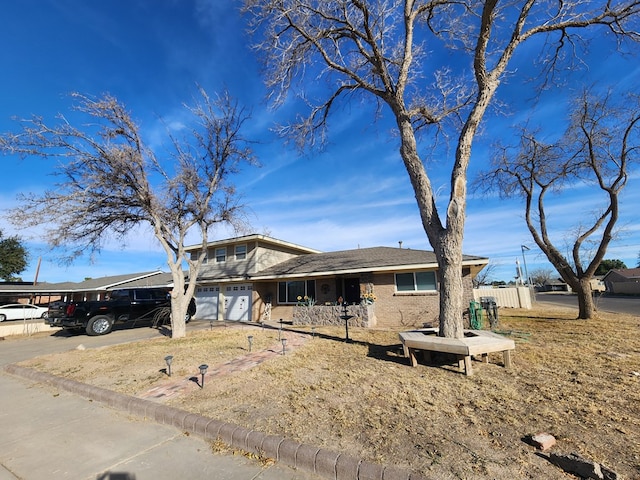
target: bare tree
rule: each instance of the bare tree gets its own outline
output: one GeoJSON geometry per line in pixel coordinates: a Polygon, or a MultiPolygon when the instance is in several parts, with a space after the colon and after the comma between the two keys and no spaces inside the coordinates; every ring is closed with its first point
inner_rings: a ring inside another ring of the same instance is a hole
{"type": "Polygon", "coordinates": [[[534,240],[563,279],[578,294],[580,319],[592,318],[595,312],[590,281],[603,259],[609,244],[614,237],[614,230],[619,217],[619,196],[626,184],[631,163],[637,160],[640,147],[640,96],[627,96],[615,102],[610,95],[596,97],[585,91],[577,100],[566,132],[557,142],[547,144],[539,140],[537,134],[523,131],[517,153],[503,147],[496,158],[493,171],[482,174],[484,187],[500,191],[506,197],[518,196],[524,198],[526,223],[534,240]],[[571,233],[573,241],[568,257],[552,238],[550,222],[545,204],[548,194],[561,192],[579,182],[594,185],[589,190],[589,201],[593,201],[598,191],[603,195],[603,208],[595,214],[589,224],[586,218],[571,233]]]}
{"type": "Polygon", "coordinates": [[[484,285],[490,285],[493,280],[493,276],[495,273],[497,266],[495,263],[490,262],[473,278],[473,283],[474,289],[484,285]]]}
{"type": "Polygon", "coordinates": [[[16,134],[8,133],[0,137],[0,149],[6,153],[17,153],[23,157],[36,156],[60,159],[55,175],[62,179],[43,194],[21,195],[19,207],[10,212],[10,218],[16,224],[32,226],[46,224],[51,225],[46,235],[52,247],[60,249],[68,262],[85,253],[92,255],[100,251],[109,235],[124,240],[133,227],[143,224],[149,225],[166,254],[174,285],[171,295],[171,315],[172,337],[177,339],[186,335],[185,319],[189,303],[194,293],[197,275],[205,257],[210,226],[225,222],[238,225],[242,218],[242,209],[230,180],[242,162],[254,162],[248,142],[241,136],[241,129],[248,116],[227,94],[212,99],[201,89],[201,98],[194,107],[187,107],[195,120],[188,139],[179,139],[168,132],[170,152],[165,158],[159,157],[142,139],[140,129],[124,106],[111,96],[94,99],[78,94],[72,95],[78,102],[73,111],[89,121],[76,128],[60,114],[57,126],[48,126],[40,116],[21,121],[22,131],[16,134]],[[192,229],[196,229],[202,240],[200,253],[192,258],[185,250],[185,238],[192,229]],[[189,282],[185,282],[183,266],[187,263],[189,282]]]}
{"type": "MultiPolygon", "coordinates": [[[[292,134],[303,144],[312,144],[318,138],[323,138],[329,116],[335,104],[345,96],[352,98],[360,94],[378,102],[380,115],[388,108],[395,122],[400,143],[400,154],[414,190],[424,229],[437,257],[440,283],[440,335],[460,338],[463,334],[462,243],[467,199],[467,174],[474,138],[518,47],[534,37],[542,37],[532,48],[540,48],[540,63],[551,78],[565,56],[570,59],[582,44],[580,34],[584,29],[601,26],[618,39],[639,39],[636,29],[640,4],[637,0],[614,2],[583,0],[564,2],[526,0],[522,2],[423,0],[244,0],[245,12],[251,16],[253,33],[259,38],[257,47],[266,65],[266,81],[276,105],[282,104],[297,79],[309,106],[309,114],[282,132],[292,134]],[[427,151],[439,133],[457,140],[451,171],[449,198],[442,216],[436,205],[436,194],[420,153],[427,151]],[[329,87],[326,95],[308,87],[319,80],[329,87]],[[454,55],[462,68],[458,71],[450,61],[454,55]],[[432,131],[431,138],[421,134],[432,131]]],[[[547,85],[548,74],[541,84],[547,85]]]]}
{"type": "Polygon", "coordinates": [[[539,268],[531,272],[530,277],[533,284],[538,285],[544,285],[549,283],[553,278],[554,274],[554,270],[547,268],[539,268]]]}

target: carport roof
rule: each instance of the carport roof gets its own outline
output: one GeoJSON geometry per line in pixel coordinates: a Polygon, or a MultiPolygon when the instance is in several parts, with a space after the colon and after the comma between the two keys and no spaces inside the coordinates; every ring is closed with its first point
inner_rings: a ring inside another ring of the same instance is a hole
{"type": "Polygon", "coordinates": [[[122,288],[165,287],[172,284],[171,274],[160,271],[146,272],[103,277],[92,279],[88,279],[82,282],[72,282],[50,283],[44,282],[35,284],[14,284],[8,283],[0,284],[0,293],[8,293],[15,294],[26,293],[43,294],[104,291],[116,288],[122,288]]]}
{"type": "MultiPolygon", "coordinates": [[[[414,269],[438,268],[435,252],[430,251],[385,247],[372,247],[353,250],[349,250],[302,255],[288,260],[268,268],[251,277],[254,280],[293,277],[303,277],[315,275],[329,275],[367,272],[394,271],[414,269]]],[[[463,255],[463,265],[482,265],[488,263],[489,258],[467,255],[463,255]]]]}

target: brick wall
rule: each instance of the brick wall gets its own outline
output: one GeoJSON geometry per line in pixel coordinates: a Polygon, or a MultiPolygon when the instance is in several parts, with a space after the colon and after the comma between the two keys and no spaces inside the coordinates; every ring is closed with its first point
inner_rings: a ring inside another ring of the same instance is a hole
{"type": "Polygon", "coordinates": [[[395,277],[393,273],[386,273],[373,275],[374,292],[377,298],[375,303],[377,326],[381,328],[403,329],[407,328],[420,327],[425,323],[437,322],[439,307],[439,296],[437,292],[421,293],[405,293],[399,294],[395,292],[395,277]]]}

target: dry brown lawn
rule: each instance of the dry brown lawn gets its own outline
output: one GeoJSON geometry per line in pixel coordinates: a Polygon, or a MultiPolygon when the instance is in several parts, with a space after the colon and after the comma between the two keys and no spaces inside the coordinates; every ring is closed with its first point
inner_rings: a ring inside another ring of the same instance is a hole
{"type": "MultiPolygon", "coordinates": [[[[474,362],[474,376],[468,377],[458,372],[456,363],[444,358],[436,365],[409,367],[402,355],[397,332],[350,328],[351,343],[344,343],[344,328],[317,328],[315,337],[284,355],[276,355],[249,370],[206,379],[202,390],[192,381],[182,395],[167,401],[174,406],[270,434],[279,434],[298,441],[378,462],[403,467],[436,479],[552,479],[571,478],[540,456],[525,440],[527,435],[546,431],[558,439],[554,452],[575,453],[602,463],[627,478],[640,478],[640,317],[602,314],[600,320],[575,321],[575,309],[500,310],[500,330],[516,340],[512,370],[503,368],[501,354],[490,354],[490,364],[474,362]]],[[[201,362],[214,366],[248,354],[247,334],[254,335],[253,352],[277,346],[278,330],[247,326],[198,332],[178,341],[165,338],[93,350],[81,350],[30,360],[28,366],[131,395],[141,395],[152,388],[196,376],[201,362]],[[172,379],[162,372],[165,355],[174,355],[172,379]]],[[[309,328],[289,329],[310,332],[309,328]]]]}

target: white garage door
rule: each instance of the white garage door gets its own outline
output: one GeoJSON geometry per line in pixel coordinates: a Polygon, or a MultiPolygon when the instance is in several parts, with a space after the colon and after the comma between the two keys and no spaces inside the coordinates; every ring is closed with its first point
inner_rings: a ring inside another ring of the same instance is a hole
{"type": "Polygon", "coordinates": [[[224,296],[225,310],[224,318],[227,320],[236,321],[251,321],[251,306],[252,284],[244,284],[242,285],[230,285],[225,287],[224,296]]]}
{"type": "Polygon", "coordinates": [[[202,287],[197,287],[196,292],[196,309],[197,309],[195,317],[199,319],[210,320],[218,320],[218,300],[220,289],[218,286],[204,286],[202,287]]]}

